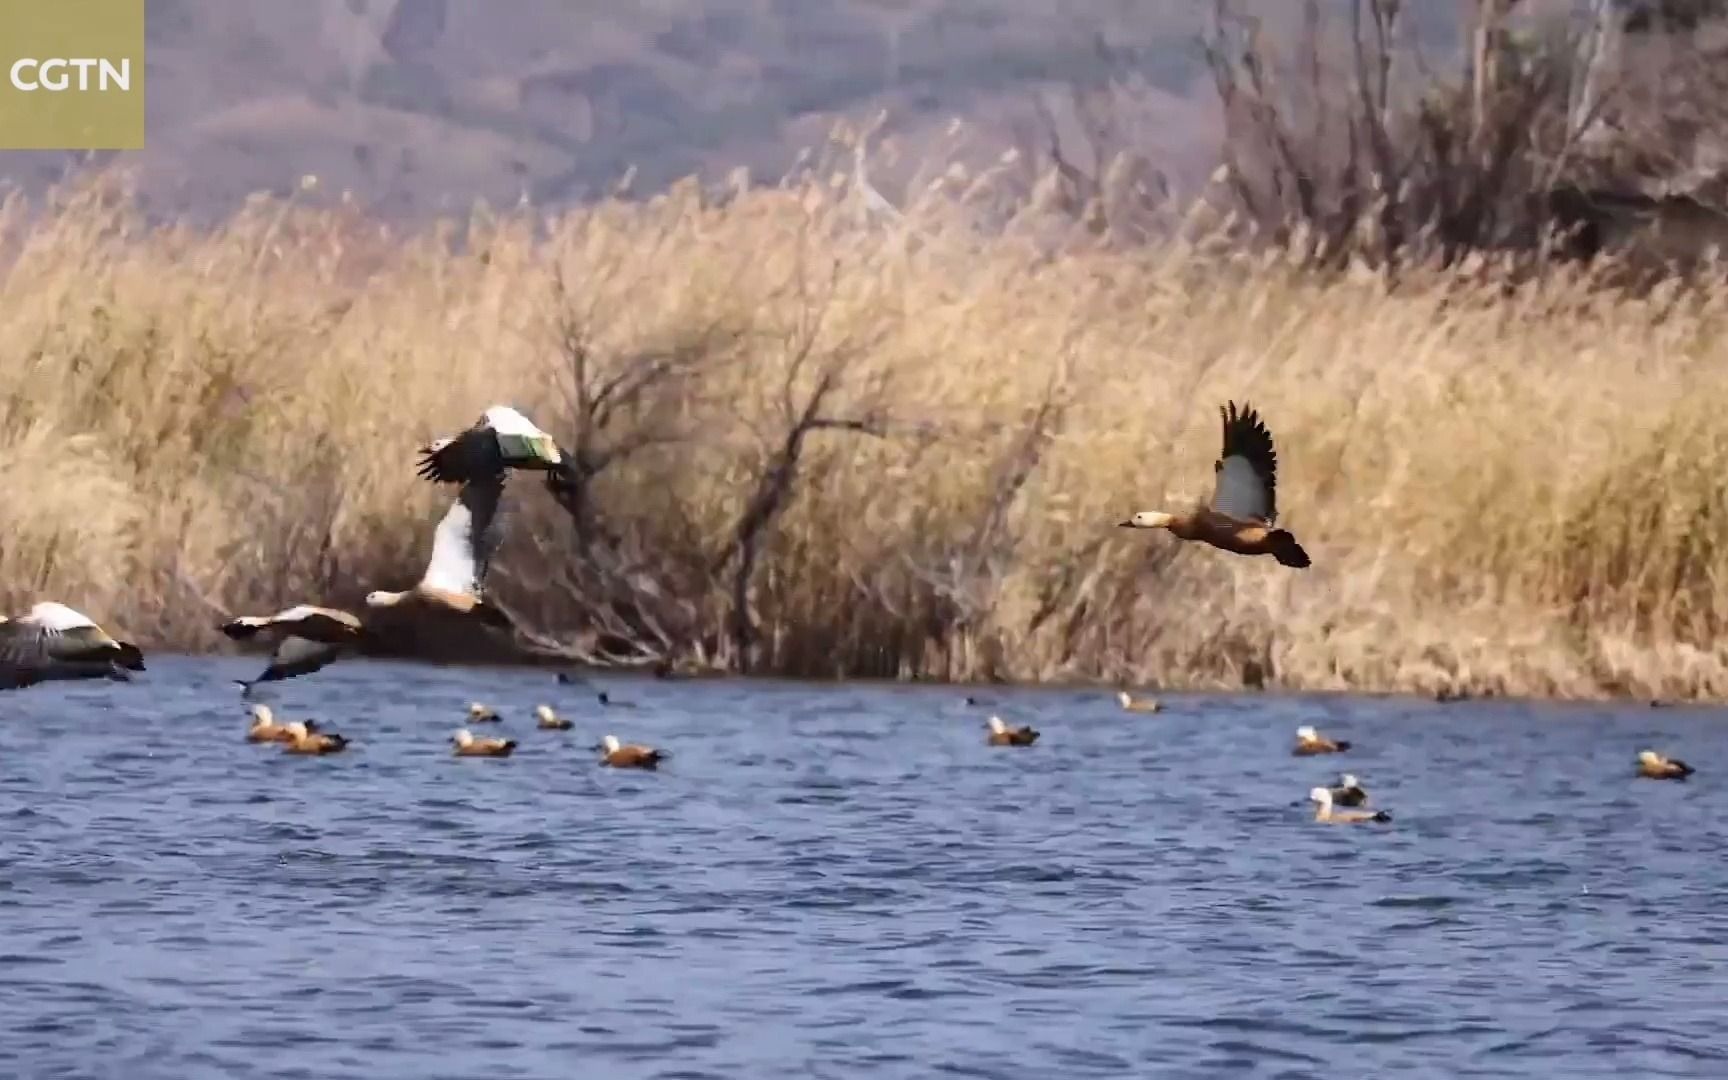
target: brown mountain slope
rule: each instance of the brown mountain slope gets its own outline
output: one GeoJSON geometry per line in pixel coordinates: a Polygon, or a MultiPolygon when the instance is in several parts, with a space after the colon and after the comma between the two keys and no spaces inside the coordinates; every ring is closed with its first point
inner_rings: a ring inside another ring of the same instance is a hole
{"type": "MultiPolygon", "coordinates": [[[[161,209],[218,211],[252,190],[289,190],[304,174],[317,174],[326,190],[348,189],[379,207],[411,212],[466,204],[476,197],[510,203],[524,193],[548,203],[601,191],[634,165],[639,185],[652,188],[688,173],[748,165],[759,175],[778,175],[835,117],[889,110],[895,128],[911,136],[942,130],[954,116],[1002,121],[1039,91],[1099,77],[1098,41],[1135,50],[1134,68],[1177,101],[1195,97],[1197,6],[1187,0],[1129,3],[1098,0],[491,0],[151,0],[149,7],[149,147],[135,155],[146,196],[161,209]]],[[[70,154],[0,153],[0,172],[33,187],[65,169],[70,154]]]]}

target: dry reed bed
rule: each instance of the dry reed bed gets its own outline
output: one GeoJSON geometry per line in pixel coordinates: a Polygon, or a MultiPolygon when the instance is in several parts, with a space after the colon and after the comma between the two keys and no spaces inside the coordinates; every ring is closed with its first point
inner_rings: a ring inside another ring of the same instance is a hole
{"type": "Polygon", "coordinates": [[[586,442],[612,454],[590,490],[597,528],[580,534],[536,481],[514,481],[515,527],[498,564],[500,594],[541,630],[580,640],[594,612],[593,544],[677,647],[736,664],[729,619],[740,519],[811,391],[828,379],[820,417],[846,425],[809,431],[788,498],[764,528],[748,590],[757,669],[791,674],[1103,680],[1160,685],[1433,690],[1445,686],[1539,695],[1720,696],[1728,687],[1720,632],[1728,451],[1728,291],[1614,297],[1564,276],[1508,294],[1465,273],[1406,280],[1395,293],[1371,277],[1314,280],[1278,260],[1176,246],[1137,254],[1048,254],[927,207],[912,225],[864,226],[825,185],[759,191],[710,207],[688,188],[645,204],[606,204],[551,218],[505,214],[401,236],[350,207],[257,201],[213,233],[145,227],[122,189],[100,182],[0,212],[0,494],[6,507],[0,581],[8,611],[42,594],[66,600],[156,648],[211,649],[221,615],[308,599],[354,603],[367,588],[412,581],[448,494],[414,478],[414,447],[498,401],[516,402],[574,446],[587,399],[574,391],[573,355],[591,381],[650,371],[586,442]],[[1128,511],[1209,492],[1219,402],[1231,397],[1262,407],[1280,443],[1283,516],[1316,559],[1306,574],[1113,527],[1128,511]]]}

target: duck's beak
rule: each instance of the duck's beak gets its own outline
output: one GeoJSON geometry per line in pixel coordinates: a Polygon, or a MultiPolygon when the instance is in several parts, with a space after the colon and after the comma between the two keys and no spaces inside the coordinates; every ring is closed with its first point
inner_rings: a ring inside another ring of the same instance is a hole
{"type": "Polygon", "coordinates": [[[1127,527],[1131,528],[1135,526],[1132,520],[1124,520],[1117,523],[1118,527],[1127,527]]]}

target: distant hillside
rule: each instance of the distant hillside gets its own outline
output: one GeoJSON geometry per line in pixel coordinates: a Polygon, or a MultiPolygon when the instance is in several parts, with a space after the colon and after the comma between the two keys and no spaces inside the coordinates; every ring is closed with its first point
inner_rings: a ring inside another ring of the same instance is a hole
{"type": "MultiPolygon", "coordinates": [[[[890,110],[892,131],[915,149],[960,116],[977,121],[999,140],[1038,92],[1102,78],[1100,42],[1143,77],[1150,92],[1168,96],[1157,126],[1171,153],[1201,168],[1208,105],[1194,41],[1200,9],[1185,0],[397,0],[149,0],[149,148],[138,155],[147,196],[160,207],[218,210],[252,190],[287,190],[306,173],[388,209],[413,212],[485,198],[511,203],[525,192],[541,203],[579,198],[604,188],[633,166],[639,186],[651,188],[691,172],[749,165],[756,175],[778,175],[837,118],[890,110]]],[[[67,167],[68,154],[0,153],[0,169],[13,179],[37,186],[67,167]]]]}

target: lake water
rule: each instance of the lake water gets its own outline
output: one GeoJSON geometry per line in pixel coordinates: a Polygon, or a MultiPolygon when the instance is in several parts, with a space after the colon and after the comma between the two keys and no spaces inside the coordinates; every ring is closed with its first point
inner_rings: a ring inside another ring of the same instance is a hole
{"type": "Polygon", "coordinates": [[[0,696],[0,811],[11,824],[0,854],[0,1075],[36,1078],[731,1077],[1466,1077],[1728,1076],[1728,730],[1712,710],[1429,703],[1405,699],[1169,696],[1160,715],[1124,714],[1104,692],[980,690],[1006,718],[1044,731],[1033,749],[991,748],[959,688],[599,679],[636,709],[599,709],[590,693],[538,673],[348,662],[264,693],[282,719],[311,715],[355,739],[347,755],[306,759],[242,741],[246,715],[233,680],[258,660],[155,658],[136,684],[57,684],[0,696]],[[1391,826],[1321,827],[1303,798],[1346,767],[1396,819],[1391,826]],[[448,740],[472,698],[494,705],[521,746],[510,760],[452,759],[448,740]],[[666,747],[673,755],[657,774],[599,769],[589,748],[605,732],[666,747]],[[1700,768],[1686,784],[1634,780],[1633,756],[1652,744],[1700,768]],[[1305,722],[1357,743],[1347,755],[1290,757],[1292,729],[1305,722]],[[528,710],[544,700],[579,720],[571,733],[535,731],[528,710]]]}

